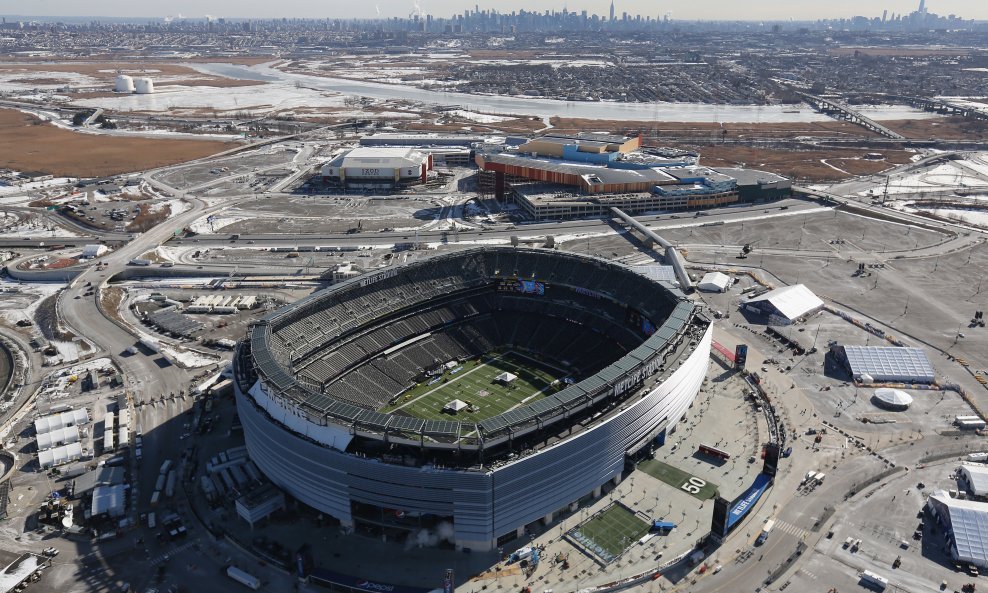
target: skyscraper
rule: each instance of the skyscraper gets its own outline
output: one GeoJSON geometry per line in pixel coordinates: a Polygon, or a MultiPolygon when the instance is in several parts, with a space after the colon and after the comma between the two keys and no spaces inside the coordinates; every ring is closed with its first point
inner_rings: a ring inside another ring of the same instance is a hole
{"type": "MultiPolygon", "coordinates": [[[[609,18],[609,22],[613,22],[615,19],[615,9],[614,0],[612,0],[610,6],[609,18]]],[[[926,0],[921,0],[924,1],[926,0]]]]}
{"type": "Polygon", "coordinates": [[[925,0],[920,0],[918,11],[918,13],[923,14],[927,13],[926,12],[925,0]]]}

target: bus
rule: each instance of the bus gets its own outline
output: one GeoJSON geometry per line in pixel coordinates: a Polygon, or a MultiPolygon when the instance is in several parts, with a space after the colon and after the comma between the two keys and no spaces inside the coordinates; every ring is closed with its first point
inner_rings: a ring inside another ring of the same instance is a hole
{"type": "Polygon", "coordinates": [[[706,444],[700,444],[698,448],[698,453],[708,456],[723,460],[729,460],[731,456],[728,452],[706,444]]]}

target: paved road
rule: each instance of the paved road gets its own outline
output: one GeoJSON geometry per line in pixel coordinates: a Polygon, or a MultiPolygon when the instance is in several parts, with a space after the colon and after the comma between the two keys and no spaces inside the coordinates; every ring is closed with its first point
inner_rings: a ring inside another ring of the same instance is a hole
{"type": "MultiPolygon", "coordinates": [[[[368,232],[353,234],[329,233],[285,236],[277,234],[241,234],[237,240],[233,241],[230,234],[198,235],[194,237],[172,239],[169,243],[175,245],[222,246],[238,246],[250,244],[264,246],[282,246],[300,244],[343,246],[366,245],[382,245],[418,239],[429,242],[442,240],[444,236],[453,241],[453,235],[448,231],[437,231],[368,232]]],[[[673,227],[696,226],[747,220],[760,215],[790,215],[819,207],[799,200],[788,200],[768,205],[746,206],[707,211],[704,216],[697,217],[687,213],[651,215],[635,217],[656,230],[673,227]]],[[[570,221],[524,224],[511,227],[498,226],[476,229],[460,229],[459,237],[460,242],[479,239],[507,239],[514,235],[523,238],[601,232],[614,232],[617,226],[608,219],[581,219],[570,221]]],[[[453,215],[445,206],[441,217],[447,218],[453,215]]]]}

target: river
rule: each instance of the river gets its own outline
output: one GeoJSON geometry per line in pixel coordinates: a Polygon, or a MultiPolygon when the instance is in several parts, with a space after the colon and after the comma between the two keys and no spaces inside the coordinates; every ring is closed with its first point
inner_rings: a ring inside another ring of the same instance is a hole
{"type": "MultiPolygon", "coordinates": [[[[266,64],[248,66],[225,63],[187,64],[203,73],[237,79],[285,83],[310,89],[389,100],[401,99],[433,105],[454,106],[485,113],[546,117],[552,116],[604,120],[686,122],[764,123],[832,121],[829,117],[814,111],[806,105],[795,106],[721,105],[682,103],[586,102],[504,96],[491,96],[426,90],[407,85],[388,84],[283,72],[266,64]]],[[[895,105],[862,109],[865,114],[875,120],[908,119],[920,119],[937,116],[905,106],[895,105]]]]}
{"type": "Polygon", "coordinates": [[[548,99],[477,95],[426,90],[407,85],[396,85],[282,72],[267,65],[249,66],[215,63],[189,65],[204,73],[238,79],[288,82],[309,88],[387,100],[402,99],[436,105],[455,106],[486,113],[545,117],[552,116],[593,119],[692,122],[803,122],[826,121],[831,119],[804,105],[797,109],[792,106],[718,105],[678,103],[576,102],[548,99]]]}

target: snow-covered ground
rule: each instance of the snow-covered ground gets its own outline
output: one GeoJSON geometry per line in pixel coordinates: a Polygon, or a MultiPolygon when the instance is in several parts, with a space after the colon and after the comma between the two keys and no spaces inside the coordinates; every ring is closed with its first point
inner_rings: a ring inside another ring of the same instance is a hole
{"type": "Polygon", "coordinates": [[[0,184],[0,196],[16,194],[22,193],[28,191],[32,191],[51,187],[55,187],[76,182],[75,178],[54,178],[50,180],[26,183],[18,186],[11,186],[0,184]]]}
{"type": "Polygon", "coordinates": [[[77,237],[81,235],[69,229],[53,224],[38,216],[28,213],[25,218],[20,218],[9,213],[0,213],[0,235],[7,237],[26,237],[42,239],[46,237],[77,237]]]}
{"type": "Polygon", "coordinates": [[[497,123],[510,120],[515,118],[480,113],[463,110],[452,110],[445,113],[458,117],[480,123],[497,123]]]}
{"type": "Polygon", "coordinates": [[[53,295],[66,286],[64,283],[49,283],[45,282],[29,283],[24,283],[5,277],[0,279],[0,315],[12,323],[22,320],[32,320],[35,312],[40,304],[44,299],[53,295]]]}
{"type": "Polygon", "coordinates": [[[169,204],[171,211],[172,216],[179,214],[191,209],[191,204],[183,200],[177,199],[169,199],[169,204]]]}
{"type": "Polygon", "coordinates": [[[984,227],[988,227],[988,211],[956,208],[938,208],[934,209],[924,209],[924,210],[942,218],[953,220],[963,223],[984,227]]]}
{"type": "MultiPolygon", "coordinates": [[[[904,176],[893,176],[889,181],[887,193],[892,195],[915,194],[925,192],[935,192],[942,193],[951,189],[962,190],[966,188],[988,188],[988,155],[980,153],[963,160],[946,162],[931,168],[904,176]]],[[[868,191],[857,192],[861,196],[881,195],[886,192],[885,185],[880,185],[868,191]]]]}
{"type": "MultiPolygon", "coordinates": [[[[832,121],[828,116],[816,112],[807,106],[795,109],[791,106],[711,105],[676,103],[575,102],[542,98],[477,95],[426,90],[407,84],[384,84],[378,82],[336,78],[280,71],[269,64],[250,66],[234,66],[227,64],[197,64],[192,67],[207,73],[255,80],[259,77],[277,82],[259,86],[224,89],[222,94],[211,89],[198,93],[198,104],[215,105],[219,109],[234,109],[234,97],[240,106],[261,100],[270,104],[319,107],[342,106],[344,94],[387,100],[401,100],[428,105],[449,105],[480,113],[501,113],[538,116],[552,115],[603,120],[643,120],[689,122],[762,122],[766,123],[832,121]],[[342,94],[326,96],[316,89],[342,94]]],[[[164,94],[128,97],[128,101],[146,101],[149,108],[154,108],[154,101],[188,103],[189,99],[171,99],[164,94]]],[[[118,103],[104,107],[140,109],[140,105],[118,103]]]]}
{"type": "Polygon", "coordinates": [[[176,112],[201,110],[239,112],[269,112],[305,108],[344,108],[344,97],[336,93],[319,91],[305,88],[296,88],[292,83],[277,82],[268,84],[220,89],[203,86],[193,87],[179,86],[169,87],[148,95],[124,95],[112,97],[75,100],[77,106],[100,107],[117,111],[176,112]]]}
{"type": "Polygon", "coordinates": [[[253,217],[245,216],[221,215],[211,215],[199,218],[189,225],[189,230],[196,233],[203,234],[211,234],[225,227],[242,221],[251,219],[253,217]]]}
{"type": "Polygon", "coordinates": [[[191,205],[180,199],[168,199],[170,200],[156,202],[150,205],[148,212],[151,213],[155,213],[163,210],[167,208],[169,212],[169,216],[174,216],[190,209],[191,205]]]}
{"type": "Polygon", "coordinates": [[[90,371],[103,371],[116,370],[111,358],[105,357],[103,358],[93,359],[73,366],[60,372],[60,376],[69,377],[73,375],[80,376],[90,371]]]}
{"type": "Polygon", "coordinates": [[[75,72],[51,72],[36,70],[25,70],[23,71],[8,71],[0,72],[0,91],[5,92],[30,91],[36,89],[54,89],[67,86],[74,87],[98,85],[102,83],[95,78],[88,75],[75,72]],[[31,80],[45,80],[50,82],[36,83],[31,80]]]}
{"type": "Polygon", "coordinates": [[[921,207],[917,206],[912,201],[899,201],[889,203],[891,207],[900,211],[913,213],[920,212],[925,212],[941,218],[975,226],[988,228],[988,210],[969,209],[957,207],[949,208],[921,207]]]}
{"type": "Polygon", "coordinates": [[[854,110],[871,119],[877,121],[930,119],[941,118],[942,116],[936,113],[914,108],[906,105],[871,105],[869,106],[852,106],[854,110]]]}
{"type": "Polygon", "coordinates": [[[167,345],[160,345],[161,352],[170,359],[187,368],[196,368],[206,366],[220,362],[222,359],[217,356],[209,355],[197,351],[183,350],[167,345]]]}

